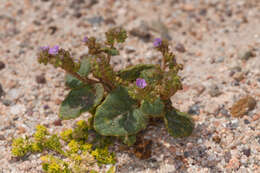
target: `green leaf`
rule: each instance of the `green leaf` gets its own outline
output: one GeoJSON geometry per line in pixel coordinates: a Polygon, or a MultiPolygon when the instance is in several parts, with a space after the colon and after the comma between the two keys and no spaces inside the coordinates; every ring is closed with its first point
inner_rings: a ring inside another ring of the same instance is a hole
{"type": "Polygon", "coordinates": [[[129,97],[127,89],[123,87],[119,87],[113,91],[109,94],[101,105],[97,107],[95,116],[94,121],[94,127],[96,131],[102,135],[107,136],[123,136],[132,135],[137,133],[146,127],[148,122],[148,117],[140,109],[136,108],[137,106],[136,101],[129,97]]]}
{"type": "Polygon", "coordinates": [[[87,77],[91,70],[91,57],[89,56],[84,57],[81,61],[80,68],[77,73],[81,76],[83,77],[87,77]]]}
{"type": "Polygon", "coordinates": [[[132,135],[128,136],[122,136],[121,139],[123,142],[125,144],[129,146],[133,146],[131,145],[135,144],[136,140],[136,136],[135,135],[132,135]]]}
{"type": "Polygon", "coordinates": [[[138,64],[140,65],[131,66],[125,69],[121,70],[118,72],[118,76],[124,80],[126,80],[130,81],[135,80],[139,77],[141,72],[146,69],[154,68],[155,66],[156,65],[146,64],[138,64]]]}
{"type": "Polygon", "coordinates": [[[114,56],[119,55],[119,51],[115,48],[105,48],[105,50],[104,48],[105,52],[112,56],[114,56]]]}
{"type": "Polygon", "coordinates": [[[103,98],[104,90],[103,86],[100,84],[95,84],[94,87],[87,86],[80,88],[76,89],[72,89],[65,99],[61,104],[59,116],[63,119],[69,119],[78,117],[81,113],[88,111],[99,104],[103,98]]]}
{"type": "Polygon", "coordinates": [[[160,68],[152,68],[150,69],[146,69],[141,72],[140,77],[144,79],[146,79],[144,80],[150,84],[152,84],[152,83],[160,81],[163,77],[162,72],[160,68]]]}
{"type": "Polygon", "coordinates": [[[164,110],[164,103],[158,98],[153,102],[151,102],[144,100],[141,105],[141,109],[143,113],[149,115],[153,117],[159,117],[163,116],[164,110]]]}
{"type": "Polygon", "coordinates": [[[65,78],[65,85],[72,89],[84,87],[82,86],[87,85],[85,84],[79,80],[75,77],[69,74],[67,74],[65,78]]]}
{"type": "Polygon", "coordinates": [[[164,120],[169,133],[170,133],[170,135],[177,138],[178,137],[185,137],[190,136],[193,130],[194,126],[193,120],[191,118],[188,114],[181,112],[173,108],[173,109],[168,111],[165,116],[164,120]]]}

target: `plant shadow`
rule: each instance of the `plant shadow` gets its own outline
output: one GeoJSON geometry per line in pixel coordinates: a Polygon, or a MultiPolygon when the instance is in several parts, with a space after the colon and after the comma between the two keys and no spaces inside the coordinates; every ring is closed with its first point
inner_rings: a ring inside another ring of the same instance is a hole
{"type": "Polygon", "coordinates": [[[209,130],[206,124],[202,123],[195,126],[194,130],[191,136],[186,138],[181,138],[177,139],[170,136],[164,126],[163,122],[159,122],[156,126],[151,125],[144,131],[139,135],[143,135],[143,138],[152,141],[151,152],[151,157],[144,159],[139,159],[135,153],[131,152],[125,152],[121,150],[117,151],[121,154],[126,154],[128,157],[127,161],[118,164],[117,168],[119,173],[134,172],[161,172],[174,173],[178,172],[183,173],[190,172],[188,169],[190,166],[195,165],[200,168],[207,168],[211,172],[221,172],[221,169],[217,167],[219,160],[215,156],[208,152],[211,148],[206,146],[204,142],[212,140],[214,132],[209,130]]]}

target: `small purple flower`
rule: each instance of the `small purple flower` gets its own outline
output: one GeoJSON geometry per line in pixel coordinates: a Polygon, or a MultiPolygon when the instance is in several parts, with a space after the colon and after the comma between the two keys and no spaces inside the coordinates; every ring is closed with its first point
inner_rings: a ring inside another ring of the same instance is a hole
{"type": "Polygon", "coordinates": [[[144,80],[146,79],[138,78],[137,77],[136,82],[137,87],[141,88],[145,88],[147,85],[146,81],[144,80]]]}
{"type": "Polygon", "coordinates": [[[162,40],[160,38],[156,38],[153,43],[154,46],[157,47],[161,45],[162,44],[162,40]]]}
{"type": "Polygon", "coordinates": [[[49,49],[48,53],[52,55],[57,55],[59,51],[59,47],[60,46],[56,45],[55,46],[49,49]]]}
{"type": "Polygon", "coordinates": [[[83,41],[85,44],[88,40],[88,37],[85,36],[83,39],[83,41]]]}
{"type": "Polygon", "coordinates": [[[42,46],[39,48],[43,51],[49,50],[49,46],[42,46]]]}

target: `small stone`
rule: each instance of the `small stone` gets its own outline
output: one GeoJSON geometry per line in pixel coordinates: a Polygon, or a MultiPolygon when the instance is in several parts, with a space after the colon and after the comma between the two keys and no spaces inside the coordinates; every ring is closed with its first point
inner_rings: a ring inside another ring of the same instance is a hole
{"type": "Polygon", "coordinates": [[[36,77],[36,82],[39,84],[45,84],[46,82],[45,76],[42,74],[37,76],[36,77]]]}
{"type": "Polygon", "coordinates": [[[246,124],[250,124],[250,121],[247,119],[245,119],[244,122],[246,124]]]}
{"type": "Polygon", "coordinates": [[[207,15],[207,10],[208,9],[204,8],[200,10],[199,13],[200,15],[205,16],[207,15]]]}
{"type": "Polygon", "coordinates": [[[224,62],[225,58],[221,56],[215,59],[216,64],[217,63],[221,63],[224,62]]]}
{"type": "Polygon", "coordinates": [[[229,162],[227,166],[227,168],[235,170],[238,169],[240,165],[240,161],[236,158],[232,158],[229,162]]]}
{"type": "Polygon", "coordinates": [[[224,156],[225,162],[229,162],[231,158],[231,154],[230,151],[226,151],[224,154],[224,156]]]}
{"type": "Polygon", "coordinates": [[[9,90],[7,94],[8,99],[12,100],[16,100],[21,96],[21,92],[20,89],[16,88],[12,88],[14,89],[9,90]]]}
{"type": "Polygon", "coordinates": [[[250,51],[245,52],[243,56],[242,55],[241,60],[246,61],[250,59],[251,58],[256,56],[254,52],[252,50],[248,50],[250,51]]]}
{"type": "Polygon", "coordinates": [[[133,28],[132,31],[131,29],[129,33],[133,36],[138,37],[144,41],[145,42],[149,42],[151,39],[151,33],[150,35],[148,24],[147,26],[146,22],[141,22],[140,26],[136,28],[133,28]]]}
{"type": "Polygon", "coordinates": [[[175,49],[179,52],[184,53],[186,50],[183,44],[179,43],[175,46],[175,49]]]}
{"type": "Polygon", "coordinates": [[[24,105],[20,104],[17,104],[13,106],[10,108],[10,113],[16,115],[18,115],[24,113],[25,111],[26,110],[24,105]]]}
{"type": "Polygon", "coordinates": [[[205,90],[206,89],[204,85],[200,84],[196,85],[195,84],[194,88],[197,92],[197,96],[200,96],[205,90]]]}
{"type": "Polygon", "coordinates": [[[18,134],[22,134],[26,132],[26,129],[23,127],[19,126],[18,128],[17,126],[18,134]]]}
{"type": "Polygon", "coordinates": [[[48,29],[50,33],[50,35],[51,35],[55,34],[58,29],[56,26],[50,26],[48,29]]]}
{"type": "Polygon", "coordinates": [[[231,77],[237,72],[241,72],[242,70],[243,69],[239,66],[234,66],[236,67],[232,67],[230,70],[229,76],[231,76],[231,77]]]}
{"type": "Polygon", "coordinates": [[[0,70],[4,69],[5,67],[5,66],[4,62],[0,61],[0,70]]]}
{"type": "Polygon", "coordinates": [[[253,97],[249,96],[247,96],[239,100],[235,103],[233,105],[230,110],[232,116],[235,117],[240,117],[240,118],[246,114],[250,111],[254,109],[256,105],[256,101],[253,97]]]}
{"type": "Polygon", "coordinates": [[[243,154],[247,156],[248,158],[251,154],[251,149],[250,148],[248,149],[244,149],[242,150],[243,154]]]}
{"type": "Polygon", "coordinates": [[[244,78],[245,80],[245,76],[243,72],[238,72],[234,74],[233,77],[237,82],[239,82],[243,80],[244,78]]]}
{"type": "Polygon", "coordinates": [[[221,138],[219,136],[215,135],[212,139],[215,143],[219,144],[221,142],[221,138]]]}
{"type": "Polygon", "coordinates": [[[211,97],[216,97],[222,94],[222,93],[219,88],[216,84],[212,84],[214,85],[211,85],[209,89],[209,93],[211,97]]]}
{"type": "Polygon", "coordinates": [[[4,91],[0,82],[0,97],[4,95],[4,91]]]}
{"type": "Polygon", "coordinates": [[[62,126],[62,120],[60,119],[55,120],[53,123],[55,126],[62,126]]]}
{"type": "Polygon", "coordinates": [[[190,106],[188,110],[188,114],[195,115],[199,115],[200,113],[200,106],[197,104],[193,104],[195,105],[190,106]]]}
{"type": "Polygon", "coordinates": [[[126,53],[130,54],[131,53],[135,52],[136,51],[134,47],[130,46],[125,46],[125,49],[126,53]]]}
{"type": "Polygon", "coordinates": [[[96,16],[92,17],[87,19],[87,20],[90,24],[95,25],[100,25],[104,20],[102,16],[96,16]]]}
{"type": "Polygon", "coordinates": [[[6,139],[4,135],[0,135],[0,140],[5,140],[6,139]]]}

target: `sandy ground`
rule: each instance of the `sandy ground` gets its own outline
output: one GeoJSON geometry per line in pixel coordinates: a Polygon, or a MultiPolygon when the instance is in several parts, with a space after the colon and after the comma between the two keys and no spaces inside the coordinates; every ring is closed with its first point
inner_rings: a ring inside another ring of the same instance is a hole
{"type": "MultiPolygon", "coordinates": [[[[0,137],[0,172],[6,173],[41,172],[40,154],[32,155],[25,160],[16,160],[11,157],[11,142],[14,137],[29,135],[33,133],[37,124],[43,124],[49,127],[51,132],[56,132],[71,126],[74,121],[62,121],[62,126],[56,126],[54,122],[58,119],[59,104],[68,92],[64,86],[64,72],[49,66],[38,65],[36,56],[39,46],[48,45],[52,46],[57,44],[66,49],[70,49],[73,55],[78,56],[88,52],[82,43],[83,36],[95,36],[100,40],[104,39],[104,32],[114,26],[123,26],[130,34],[126,42],[122,47],[121,55],[116,57],[112,61],[117,70],[131,64],[144,63],[158,63],[161,58],[160,54],[153,49],[153,39],[157,37],[168,39],[171,44],[171,48],[176,54],[178,62],[184,64],[184,69],[180,74],[183,80],[184,89],[175,95],[172,99],[174,106],[191,114],[196,122],[196,126],[193,135],[185,139],[175,139],[169,136],[163,124],[156,126],[151,126],[144,132],[145,138],[152,140],[152,157],[142,161],[131,154],[115,148],[118,160],[117,167],[117,172],[124,173],[132,172],[161,173],[187,172],[238,172],[243,173],[260,172],[260,46],[260,0],[109,0],[11,0],[0,0],[0,137]],[[230,109],[235,102],[248,95],[252,96],[257,104],[253,110],[239,118],[231,116],[230,109]]],[[[79,118],[86,118],[89,114],[85,114],[79,118]]]]}

